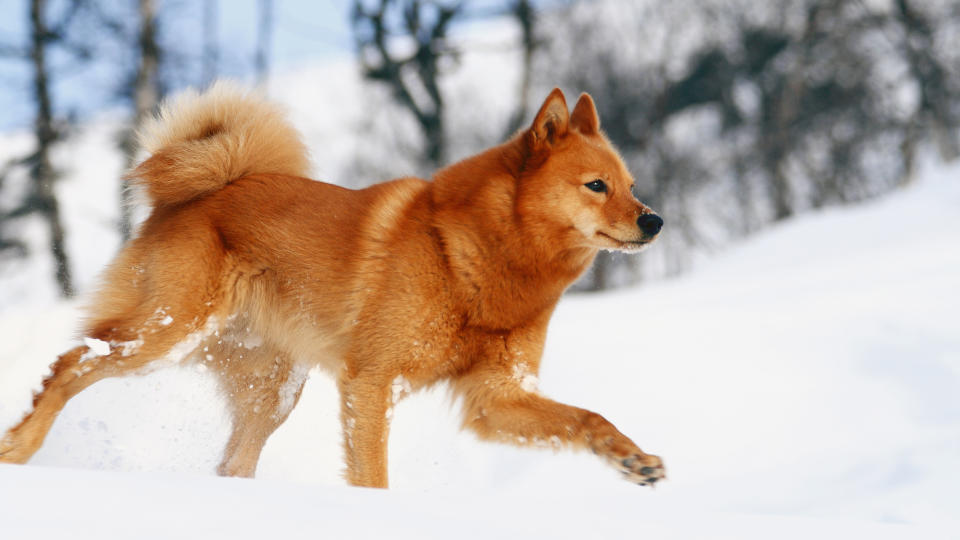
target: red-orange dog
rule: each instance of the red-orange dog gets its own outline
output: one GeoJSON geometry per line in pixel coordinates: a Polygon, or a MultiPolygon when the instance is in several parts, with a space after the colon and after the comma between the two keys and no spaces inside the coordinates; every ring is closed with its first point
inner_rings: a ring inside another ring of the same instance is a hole
{"type": "Polygon", "coordinates": [[[655,238],[664,222],[631,195],[632,177],[600,129],[593,101],[584,93],[571,114],[559,89],[550,93],[530,127],[503,144],[437,172],[433,182],[407,177],[356,191],[306,179],[306,150],[278,108],[221,83],[205,94],[185,93],[168,104],[141,137],[150,157],[131,172],[152,199],[153,213],[108,269],[84,327],[85,343],[58,357],[31,412],[0,441],[0,462],[24,463],[37,450],[66,401],[96,381],[190,358],[207,364],[218,374],[233,411],[234,428],[218,472],[226,475],[253,476],[263,444],[295,406],[309,369],[320,364],[338,379],[348,481],[354,485],[386,487],[389,410],[404,393],[446,380],[464,403],[464,424],[482,437],[519,444],[550,443],[590,448],[638,484],[653,484],[665,476],[660,458],[645,453],[599,414],[551,401],[536,390],[536,379],[549,318],[564,290],[588,268],[600,248],[636,252],[655,238]]]}

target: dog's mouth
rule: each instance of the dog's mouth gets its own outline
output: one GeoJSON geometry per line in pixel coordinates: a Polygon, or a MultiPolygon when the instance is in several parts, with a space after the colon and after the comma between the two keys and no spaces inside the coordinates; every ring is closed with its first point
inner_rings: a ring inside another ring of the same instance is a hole
{"type": "Polygon", "coordinates": [[[603,246],[609,249],[615,249],[627,252],[638,252],[642,250],[652,243],[653,239],[629,240],[622,240],[602,232],[595,233],[600,237],[605,239],[614,244],[613,246],[603,246]]]}

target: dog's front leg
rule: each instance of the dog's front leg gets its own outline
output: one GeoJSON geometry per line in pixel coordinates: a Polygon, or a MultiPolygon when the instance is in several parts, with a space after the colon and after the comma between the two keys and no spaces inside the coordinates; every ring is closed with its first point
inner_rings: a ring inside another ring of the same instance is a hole
{"type": "Polygon", "coordinates": [[[477,433],[481,438],[526,445],[572,446],[576,448],[588,448],[605,459],[629,480],[642,485],[652,485],[666,476],[660,457],[645,453],[632,441],[601,415],[587,410],[556,402],[539,394],[532,374],[524,374],[501,362],[492,363],[476,367],[455,382],[455,388],[464,398],[465,425],[477,433]]]}
{"type": "Polygon", "coordinates": [[[353,486],[388,488],[387,457],[387,443],[389,427],[390,393],[390,384],[382,382],[380,377],[360,374],[350,375],[345,371],[338,380],[341,399],[341,415],[346,472],[346,479],[353,486]]]}

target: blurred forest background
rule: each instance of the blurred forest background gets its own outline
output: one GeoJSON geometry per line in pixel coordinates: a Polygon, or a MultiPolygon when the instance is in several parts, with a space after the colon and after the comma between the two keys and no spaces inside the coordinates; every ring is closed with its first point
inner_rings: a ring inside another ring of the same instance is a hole
{"type": "MultiPolygon", "coordinates": [[[[667,220],[662,242],[639,258],[603,253],[577,289],[602,290],[683,272],[703,256],[745,236],[805,211],[866,200],[910,182],[921,158],[952,160],[960,154],[960,3],[952,0],[377,0],[311,2],[197,0],[6,0],[0,6],[0,132],[29,134],[30,144],[0,146],[0,274],[17,270],[16,260],[39,255],[53,257],[57,291],[66,298],[76,293],[73,258],[84,256],[65,247],[72,232],[63,221],[57,184],[73,173],[80,151],[68,151],[90,123],[107,122],[112,134],[109,151],[120,157],[115,172],[89,181],[111,184],[118,196],[109,234],[128,239],[142,210],[121,179],[122,170],[137,159],[134,132],[165,96],[187,86],[202,87],[223,76],[247,81],[288,103],[316,156],[338,155],[318,164],[324,180],[355,188],[405,174],[424,174],[502,140],[526,124],[550,88],[561,86],[571,103],[579,92],[591,92],[599,108],[603,128],[622,153],[637,180],[637,195],[667,220]],[[26,239],[29,222],[43,223],[46,238],[39,247],[26,239]],[[298,74],[327,64],[339,66],[295,83],[298,74]],[[299,37],[296,55],[277,45],[293,34],[299,37]],[[361,111],[348,121],[338,122],[343,108],[361,111]]],[[[910,227],[892,216],[891,227],[910,227]]]]}

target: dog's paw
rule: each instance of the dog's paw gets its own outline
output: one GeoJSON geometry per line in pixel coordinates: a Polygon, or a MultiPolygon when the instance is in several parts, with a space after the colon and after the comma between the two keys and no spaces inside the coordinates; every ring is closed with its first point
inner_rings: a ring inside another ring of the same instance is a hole
{"type": "Polygon", "coordinates": [[[613,462],[614,467],[621,471],[626,479],[639,485],[645,485],[654,486],[657,482],[666,478],[665,471],[662,461],[658,456],[645,454],[640,453],[613,462]]]}

